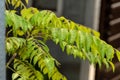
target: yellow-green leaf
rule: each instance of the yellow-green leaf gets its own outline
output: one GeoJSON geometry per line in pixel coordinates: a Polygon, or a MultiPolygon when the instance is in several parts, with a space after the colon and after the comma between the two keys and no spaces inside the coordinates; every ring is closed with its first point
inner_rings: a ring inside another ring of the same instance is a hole
{"type": "Polygon", "coordinates": [[[22,9],[21,12],[22,17],[23,17],[28,20],[35,14],[37,14],[39,12],[37,8],[29,7],[31,8],[25,9],[27,8],[22,9]]]}
{"type": "Polygon", "coordinates": [[[120,61],[120,53],[116,48],[116,54],[119,61],[120,61]]]}
{"type": "Polygon", "coordinates": [[[27,4],[28,4],[28,0],[25,0],[27,4]]]}
{"type": "Polygon", "coordinates": [[[111,65],[113,72],[115,71],[115,67],[113,63],[110,61],[109,62],[110,66],[111,65]]]}

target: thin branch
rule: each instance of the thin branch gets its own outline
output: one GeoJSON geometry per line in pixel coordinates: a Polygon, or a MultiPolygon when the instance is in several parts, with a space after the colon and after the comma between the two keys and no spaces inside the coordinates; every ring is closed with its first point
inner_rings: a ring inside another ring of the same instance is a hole
{"type": "Polygon", "coordinates": [[[17,72],[9,66],[7,65],[6,67],[12,71],[15,72],[17,72]]]}
{"type": "Polygon", "coordinates": [[[10,61],[8,61],[6,66],[9,66],[15,57],[16,57],[17,53],[13,54],[13,56],[8,60],[10,61]]]}

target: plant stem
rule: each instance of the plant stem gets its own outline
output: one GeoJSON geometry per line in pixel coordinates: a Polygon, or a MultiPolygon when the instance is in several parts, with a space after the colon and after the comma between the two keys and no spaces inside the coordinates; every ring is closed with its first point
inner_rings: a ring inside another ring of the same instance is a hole
{"type": "Polygon", "coordinates": [[[16,56],[17,54],[16,53],[14,54],[13,55],[9,60],[10,61],[8,61],[6,66],[9,66],[10,64],[16,56]]]}
{"type": "Polygon", "coordinates": [[[6,67],[12,71],[15,72],[17,72],[9,66],[7,65],[6,67]]]}

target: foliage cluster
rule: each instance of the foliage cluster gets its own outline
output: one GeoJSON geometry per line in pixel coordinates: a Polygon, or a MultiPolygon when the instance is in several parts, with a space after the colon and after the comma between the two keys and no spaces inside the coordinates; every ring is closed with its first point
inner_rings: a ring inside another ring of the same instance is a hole
{"type": "MultiPolygon", "coordinates": [[[[67,78],[60,73],[57,68],[58,67],[60,63],[54,58],[53,58],[49,52],[49,49],[45,43],[45,41],[50,40],[61,46],[62,51],[66,51],[67,55],[72,55],[76,58],[77,57],[84,60],[88,59],[90,63],[95,64],[99,64],[100,68],[104,63],[108,69],[111,65],[114,72],[114,65],[112,62],[114,55],[117,55],[118,60],[120,61],[120,52],[116,49],[115,49],[110,45],[105,42],[99,38],[99,33],[94,30],[91,29],[79,24],[75,23],[74,22],[63,17],[58,17],[52,12],[48,10],[44,10],[40,11],[35,8],[26,8],[21,0],[7,0],[6,4],[11,4],[16,8],[20,6],[24,6],[20,13],[20,15],[16,14],[16,10],[6,10],[5,14],[6,16],[6,26],[7,30],[6,35],[6,48],[8,55],[12,56],[8,62],[7,64],[7,68],[11,69],[13,72],[12,79],[15,80],[45,80],[46,76],[50,80],[67,80],[67,78]],[[11,64],[12,60],[14,61],[13,63],[13,67],[8,66],[11,64]]],[[[26,0],[26,3],[28,3],[28,0],[26,0]]]]}

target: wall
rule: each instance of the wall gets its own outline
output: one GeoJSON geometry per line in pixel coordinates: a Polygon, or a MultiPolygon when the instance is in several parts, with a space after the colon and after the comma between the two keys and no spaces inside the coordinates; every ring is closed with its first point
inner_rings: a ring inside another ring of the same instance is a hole
{"type": "Polygon", "coordinates": [[[63,8],[63,14],[65,17],[78,23],[80,23],[84,24],[85,14],[86,0],[64,0],[64,1],[63,5],[64,3],[63,8]]]}
{"type": "Polygon", "coordinates": [[[5,8],[5,4],[4,6],[5,1],[3,0],[1,0],[0,3],[0,80],[6,80],[6,66],[5,65],[6,59],[5,56],[6,58],[5,51],[5,14],[4,16],[5,8]]]}

